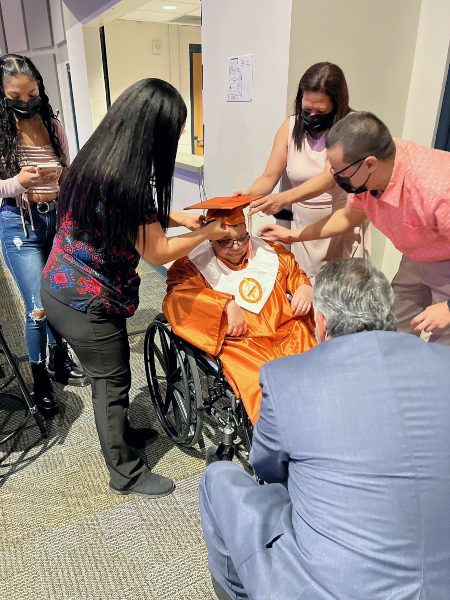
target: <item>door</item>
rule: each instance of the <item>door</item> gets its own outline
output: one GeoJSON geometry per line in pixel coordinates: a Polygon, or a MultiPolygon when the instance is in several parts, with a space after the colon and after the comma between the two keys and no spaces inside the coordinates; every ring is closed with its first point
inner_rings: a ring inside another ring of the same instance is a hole
{"type": "Polygon", "coordinates": [[[204,152],[204,140],[202,92],[203,86],[203,75],[202,62],[201,45],[195,44],[189,44],[190,62],[190,79],[191,101],[191,145],[193,154],[203,156],[204,152]]]}
{"type": "Polygon", "coordinates": [[[435,142],[435,148],[443,150],[450,151],[450,64],[447,73],[447,79],[443,97],[438,126],[435,142]]]}

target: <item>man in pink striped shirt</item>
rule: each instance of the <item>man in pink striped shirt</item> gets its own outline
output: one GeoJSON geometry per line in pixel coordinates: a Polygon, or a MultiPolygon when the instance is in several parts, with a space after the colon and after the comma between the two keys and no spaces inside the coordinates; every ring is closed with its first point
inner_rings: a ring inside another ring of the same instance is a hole
{"type": "Polygon", "coordinates": [[[419,334],[423,331],[431,334],[430,340],[450,346],[450,153],[399,140],[393,140],[386,126],[373,114],[366,112],[353,112],[334,125],[327,137],[328,160],[337,183],[349,193],[347,205],[321,221],[297,230],[282,230],[277,226],[265,226],[260,233],[270,239],[278,239],[287,243],[332,237],[359,225],[367,216],[377,228],[388,237],[403,256],[399,269],[392,283],[396,295],[395,310],[398,330],[419,334]]]}

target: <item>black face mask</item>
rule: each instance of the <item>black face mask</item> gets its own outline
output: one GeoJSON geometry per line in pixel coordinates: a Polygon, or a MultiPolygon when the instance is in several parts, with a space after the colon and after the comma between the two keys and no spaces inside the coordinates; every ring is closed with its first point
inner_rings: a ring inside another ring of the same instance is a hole
{"type": "Polygon", "coordinates": [[[331,128],[335,115],[333,111],[329,113],[310,116],[309,113],[303,110],[301,114],[303,124],[305,131],[311,134],[318,133],[326,130],[331,128]]]}
{"type": "Polygon", "coordinates": [[[369,174],[365,182],[361,185],[357,187],[352,186],[349,178],[343,177],[339,175],[336,175],[335,178],[336,183],[345,191],[352,194],[360,194],[368,191],[368,188],[366,186],[371,174],[369,174]]]}
{"type": "Polygon", "coordinates": [[[360,194],[368,191],[366,185],[372,173],[370,173],[363,184],[357,187],[352,186],[350,180],[357,172],[361,167],[365,158],[362,158],[355,161],[337,173],[333,173],[333,176],[336,182],[345,192],[353,194],[360,194]],[[360,165],[353,172],[350,177],[346,177],[339,174],[344,171],[357,164],[359,161],[360,165]]]}
{"type": "Polygon", "coordinates": [[[6,98],[6,102],[7,106],[13,110],[18,118],[23,119],[31,119],[40,110],[42,102],[40,96],[36,96],[29,101],[25,102],[19,100],[6,98]]]}

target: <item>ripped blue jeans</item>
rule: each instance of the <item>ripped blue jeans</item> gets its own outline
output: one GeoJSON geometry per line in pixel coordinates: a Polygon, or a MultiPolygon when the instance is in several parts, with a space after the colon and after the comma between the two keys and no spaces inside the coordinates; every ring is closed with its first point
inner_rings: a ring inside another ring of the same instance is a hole
{"type": "Polygon", "coordinates": [[[53,345],[60,341],[61,337],[48,323],[46,317],[38,316],[43,308],[40,295],[41,277],[42,270],[50,253],[56,229],[56,211],[40,214],[37,210],[33,210],[34,232],[27,216],[25,222],[29,235],[28,239],[24,234],[19,209],[13,206],[0,206],[0,236],[4,261],[15,280],[23,300],[25,308],[25,335],[30,363],[39,363],[46,360],[46,354],[47,338],[49,344],[53,345]]]}

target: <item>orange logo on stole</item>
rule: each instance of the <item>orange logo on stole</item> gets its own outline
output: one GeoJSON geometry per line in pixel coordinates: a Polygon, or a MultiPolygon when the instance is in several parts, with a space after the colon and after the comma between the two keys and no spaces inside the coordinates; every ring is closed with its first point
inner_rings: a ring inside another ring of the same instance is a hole
{"type": "Polygon", "coordinates": [[[258,303],[262,298],[263,294],[263,290],[261,284],[256,280],[252,278],[244,278],[241,282],[239,286],[239,294],[243,300],[249,303],[258,303]]]}

